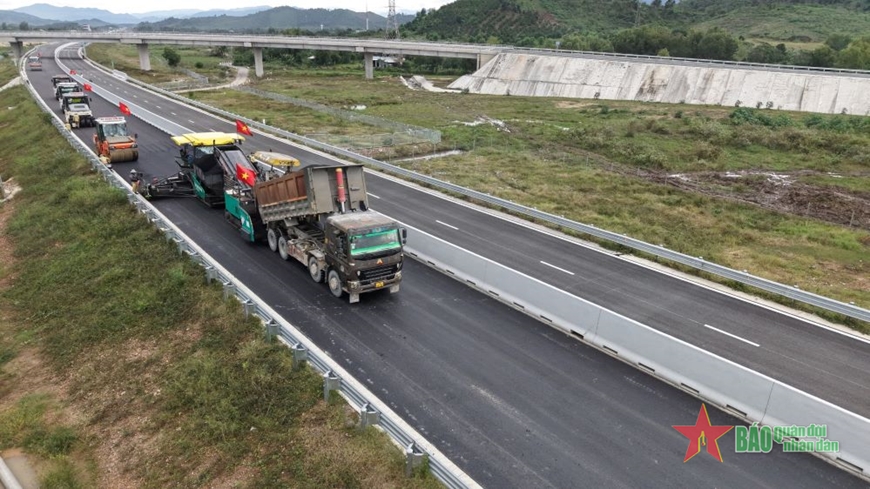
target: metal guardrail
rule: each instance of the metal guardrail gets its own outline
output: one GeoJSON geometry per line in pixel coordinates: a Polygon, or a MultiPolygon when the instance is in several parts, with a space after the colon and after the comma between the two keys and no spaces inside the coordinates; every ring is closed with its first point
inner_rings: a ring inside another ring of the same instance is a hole
{"type": "MultiPolygon", "coordinates": [[[[263,124],[252,119],[159,89],[130,77],[128,81],[155,92],[201,109],[233,120],[237,119],[264,132],[275,134],[300,143],[370,165],[370,166],[428,186],[462,195],[503,209],[614,243],[667,260],[810,305],[870,323],[870,310],[858,306],[802,290],[797,287],[782,284],[707,261],[700,257],[694,257],[609,231],[568,219],[444,181],[336,147],[277,128],[263,124]]],[[[95,65],[105,68],[90,60],[95,65]]]]}
{"type": "MultiPolygon", "coordinates": [[[[202,249],[150,203],[132,190],[129,184],[105,164],[79,139],[70,131],[37,93],[31,84],[27,83],[27,88],[42,110],[51,115],[51,123],[67,140],[72,147],[86,158],[106,182],[125,193],[129,202],[166,236],[167,241],[175,243],[179,252],[205,268],[207,282],[216,281],[222,285],[225,298],[235,297],[242,303],[246,316],[253,314],[263,321],[266,336],[272,338],[277,337],[291,349],[295,364],[305,361],[324,377],[324,395],[327,400],[330,391],[337,390],[356,410],[367,424],[373,424],[384,430],[395,443],[404,448],[406,459],[406,472],[419,465],[424,459],[428,459],[429,470],[446,486],[452,489],[476,489],[481,487],[441,453],[412,427],[406,423],[385,403],[379,399],[311,341],[202,249]]],[[[66,71],[65,67],[58,59],[58,64],[66,71]]],[[[158,125],[148,122],[162,130],[158,125]]]]}

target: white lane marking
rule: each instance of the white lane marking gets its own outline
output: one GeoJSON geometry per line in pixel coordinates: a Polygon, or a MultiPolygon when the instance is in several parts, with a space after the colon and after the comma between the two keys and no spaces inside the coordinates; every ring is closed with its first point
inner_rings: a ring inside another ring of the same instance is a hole
{"type": "Polygon", "coordinates": [[[138,98],[138,95],[134,94],[133,95],[134,98],[138,98]]]}
{"type": "Polygon", "coordinates": [[[193,124],[195,124],[195,121],[187,119],[189,120],[187,121],[193,124]]]}
{"type": "Polygon", "coordinates": [[[455,230],[458,230],[458,228],[449,224],[447,224],[439,220],[436,220],[436,222],[444,226],[451,228],[455,230]]]}
{"type": "Polygon", "coordinates": [[[158,105],[156,105],[154,106],[158,109],[160,109],[162,108],[158,105]]]}
{"type": "Polygon", "coordinates": [[[175,116],[178,115],[174,112],[171,112],[170,111],[171,115],[175,116]]]}
{"type": "Polygon", "coordinates": [[[575,275],[575,273],[559,267],[551,264],[544,261],[540,261],[540,263],[547,266],[558,270],[570,275],[575,275]]]}
{"type": "Polygon", "coordinates": [[[368,193],[366,194],[376,199],[379,199],[382,198],[374,194],[366,192],[368,193]]]}
{"type": "Polygon", "coordinates": [[[716,328],[707,324],[704,324],[704,327],[708,328],[715,331],[751,345],[755,347],[760,347],[760,345],[758,344],[738,336],[726,331],[716,328]]]}

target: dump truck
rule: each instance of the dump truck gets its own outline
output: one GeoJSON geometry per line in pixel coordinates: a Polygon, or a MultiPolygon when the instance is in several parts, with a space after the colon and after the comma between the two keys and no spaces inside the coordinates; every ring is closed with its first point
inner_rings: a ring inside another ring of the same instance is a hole
{"type": "Polygon", "coordinates": [[[137,133],[131,136],[128,131],[125,117],[118,116],[116,117],[102,117],[94,119],[96,131],[93,137],[96,152],[98,156],[107,160],[109,164],[119,162],[134,161],[138,160],[138,154],[137,133]]]}
{"type": "Polygon", "coordinates": [[[63,94],[61,104],[61,109],[63,113],[63,118],[72,128],[85,127],[91,127],[95,126],[95,121],[90,108],[90,99],[83,92],[71,92],[63,94]]]}
{"type": "Polygon", "coordinates": [[[59,82],[55,87],[55,96],[56,100],[61,101],[60,104],[62,104],[62,99],[63,95],[67,93],[82,92],[82,87],[78,83],[72,82],[59,82]]]}
{"type": "Polygon", "coordinates": [[[228,214],[235,214],[242,236],[251,241],[256,241],[259,230],[265,229],[267,245],[285,260],[294,258],[308,267],[309,274],[315,282],[326,282],[331,293],[337,298],[347,293],[352,304],[358,302],[361,293],[387,289],[392,293],[399,292],[407,232],[391,219],[369,209],[363,165],[337,165],[333,166],[311,166],[257,183],[252,188],[252,196],[246,192],[243,185],[226,191],[226,207],[228,214]]]}
{"type": "Polygon", "coordinates": [[[42,71],[42,64],[39,56],[30,56],[28,59],[28,69],[31,71],[42,71]]]}
{"type": "Polygon", "coordinates": [[[253,243],[265,241],[284,260],[294,258],[304,264],[315,282],[326,282],[332,294],[338,298],[347,293],[351,303],[358,302],[362,293],[379,290],[399,291],[407,232],[394,221],[369,209],[362,165],[310,166],[299,169],[300,162],[291,156],[270,152],[256,152],[246,158],[238,145],[243,138],[234,134],[198,133],[172,137],[173,141],[182,147],[178,174],[156,179],[141,188],[145,198],[180,197],[196,197],[211,207],[223,206],[225,218],[237,229],[244,240],[253,243]],[[219,194],[222,204],[215,203],[219,194]]]}

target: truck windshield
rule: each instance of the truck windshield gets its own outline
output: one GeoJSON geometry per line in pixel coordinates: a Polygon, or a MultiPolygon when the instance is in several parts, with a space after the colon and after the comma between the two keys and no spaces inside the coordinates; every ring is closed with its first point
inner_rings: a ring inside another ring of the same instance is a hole
{"type": "Polygon", "coordinates": [[[352,256],[360,256],[366,254],[396,249],[401,247],[397,229],[393,228],[391,229],[374,231],[364,234],[350,235],[350,247],[352,256]]]}

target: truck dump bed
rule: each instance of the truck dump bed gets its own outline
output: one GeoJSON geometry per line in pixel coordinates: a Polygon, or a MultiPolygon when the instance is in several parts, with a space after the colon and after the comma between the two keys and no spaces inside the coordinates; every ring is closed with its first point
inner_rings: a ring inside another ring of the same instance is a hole
{"type": "Polygon", "coordinates": [[[336,166],[315,166],[288,173],[278,178],[259,183],[253,188],[261,218],[266,223],[307,216],[340,212],[341,207],[339,201],[339,193],[336,170],[341,169],[343,174],[343,184],[346,196],[345,210],[364,210],[368,208],[367,196],[362,165],[340,165],[336,166]]]}

